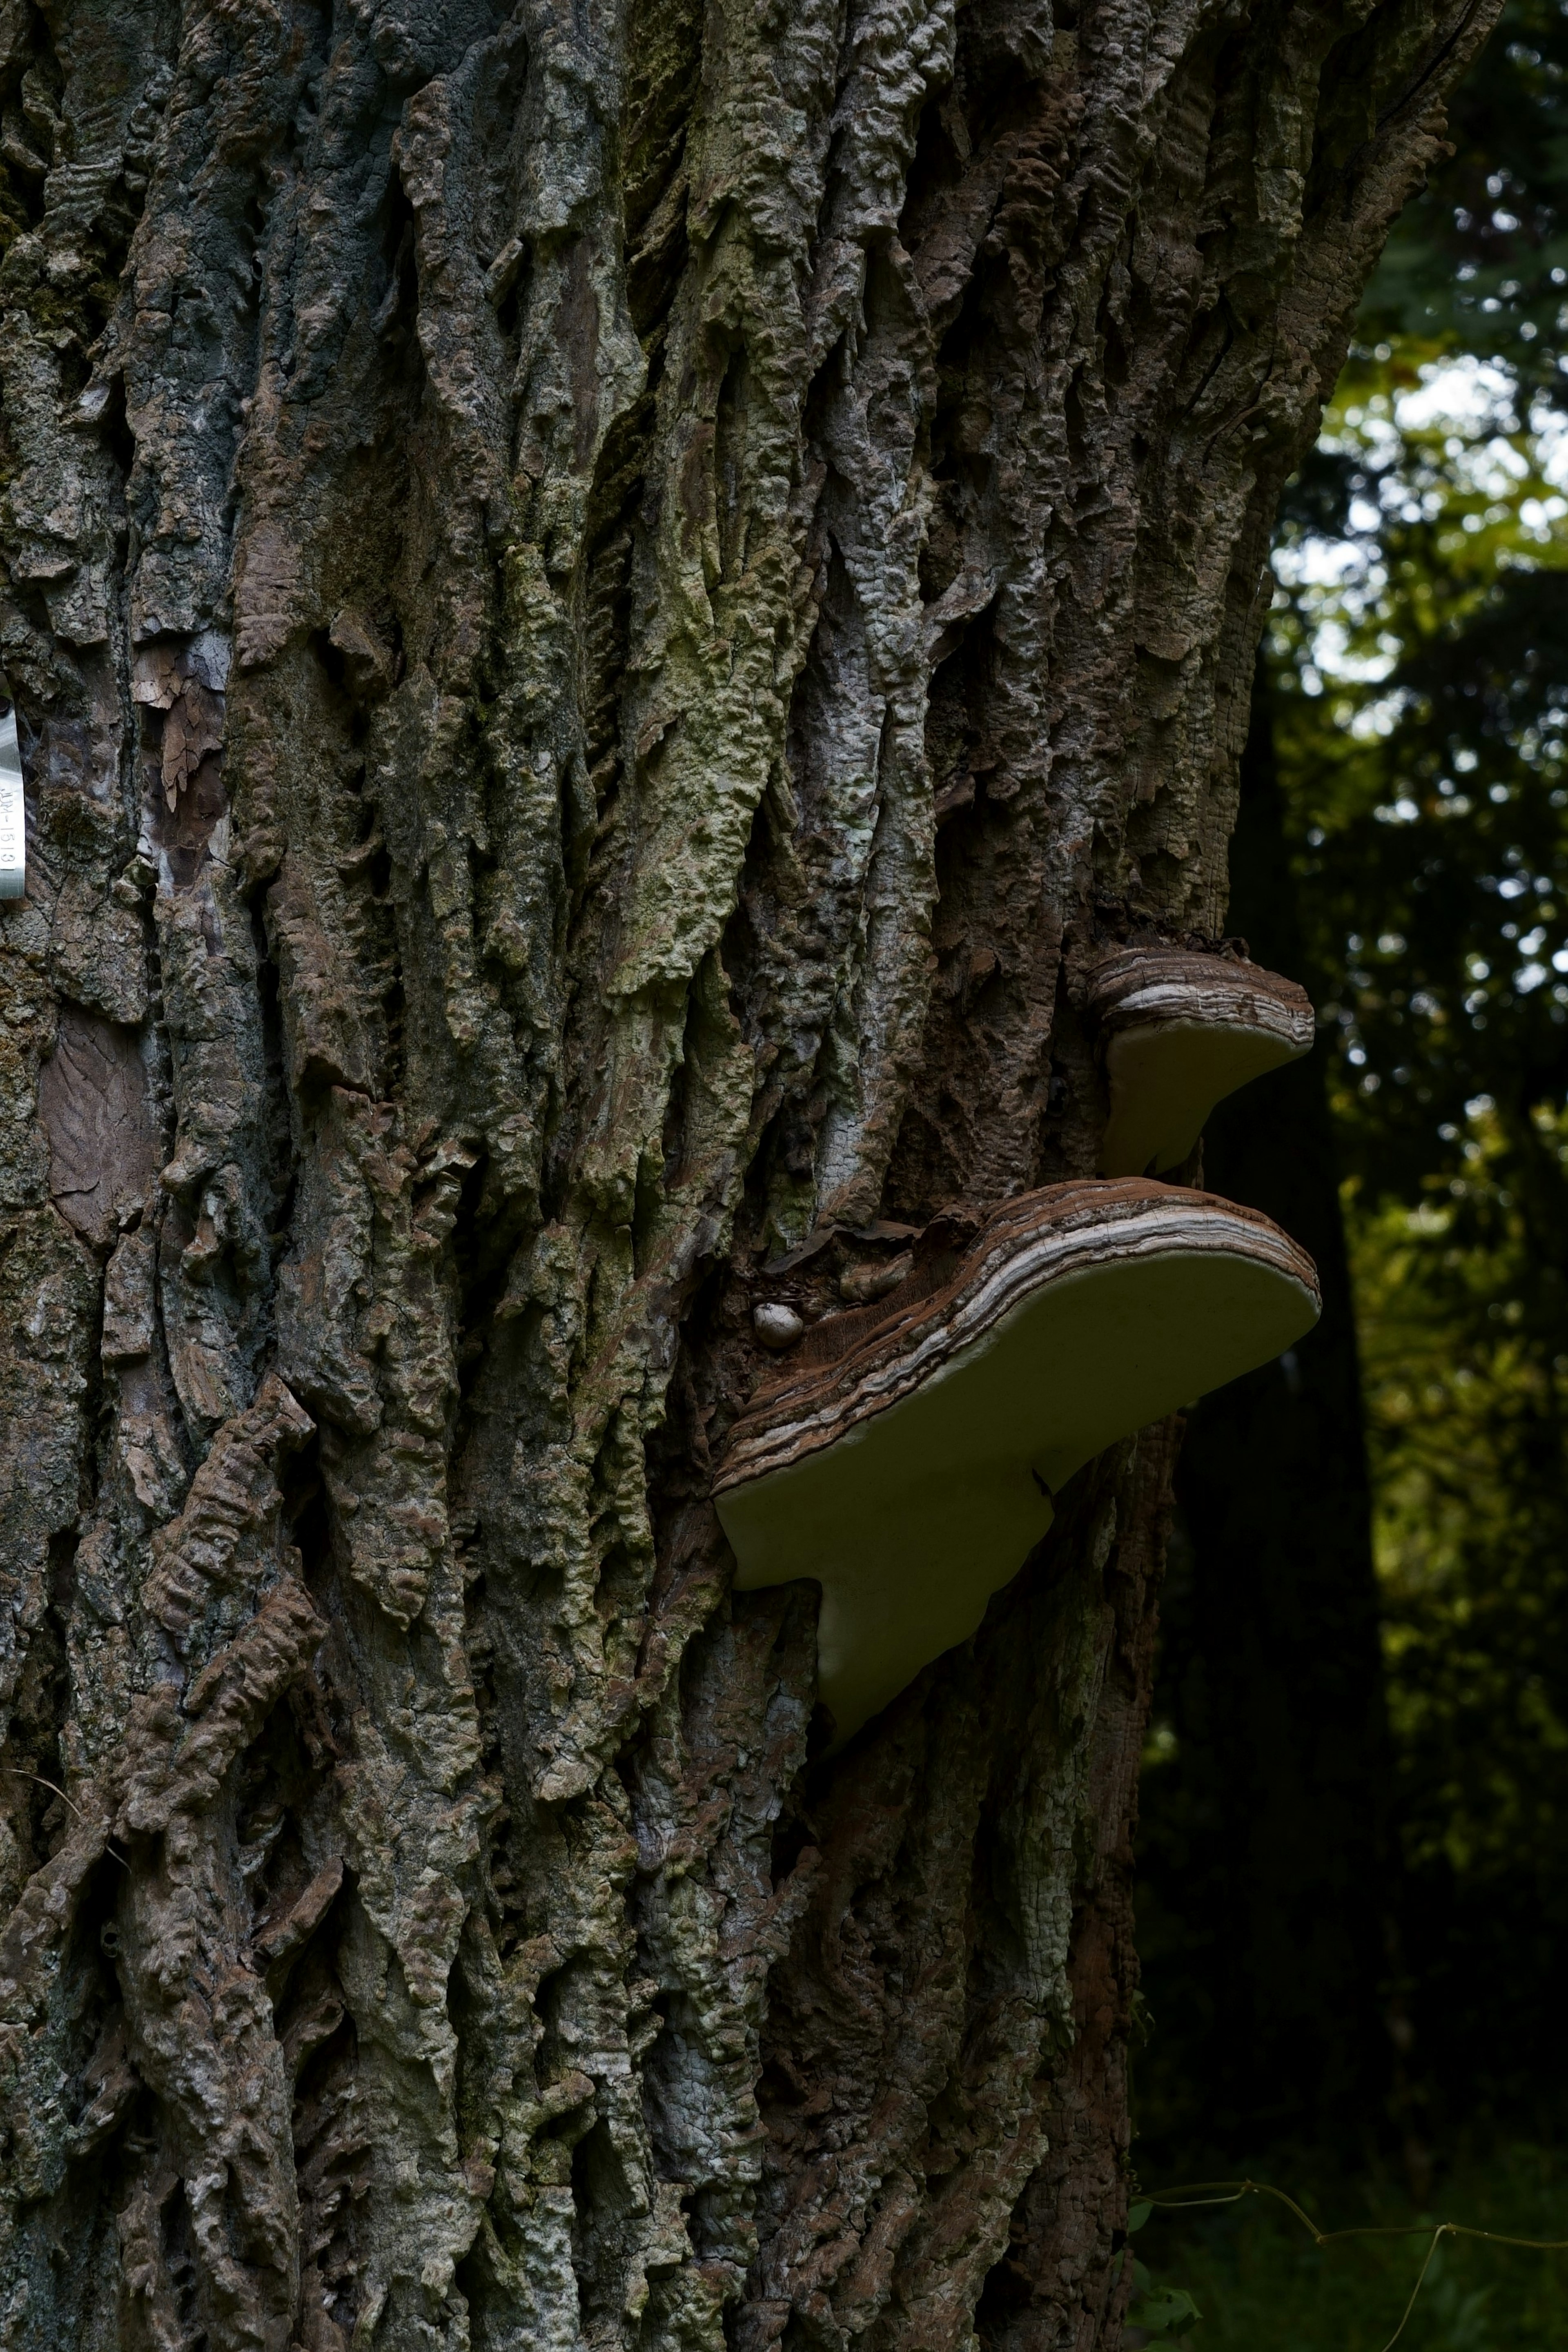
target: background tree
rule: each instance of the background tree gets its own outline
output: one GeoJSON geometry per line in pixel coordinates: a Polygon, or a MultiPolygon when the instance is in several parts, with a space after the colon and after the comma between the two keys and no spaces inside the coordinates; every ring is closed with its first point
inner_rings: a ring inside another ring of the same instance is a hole
{"type": "Polygon", "coordinates": [[[18,2345],[368,2346],[1115,2342],[1121,2306],[1129,1821],[1170,1441],[1156,1432],[1090,1470],[989,1622],[831,1761],[814,1726],[811,1591],[730,1597],[710,1465],[760,1368],[750,1311],[764,1297],[819,1311],[874,1276],[898,1231],[1092,1166],[1102,1106],[1075,1006],[1108,940],[1217,935],[1263,566],[1279,488],[1308,445],[1385,226],[1435,152],[1444,92],[1484,33],[1484,5],[1152,7],[634,5],[570,17],[524,0],[19,5],[0,16],[4,651],[29,772],[30,890],[3,914],[6,1507],[4,2310],[18,2345]]]}
{"type": "MultiPolygon", "coordinates": [[[[1340,1201],[1341,1157],[1320,1049],[1218,1108],[1205,1136],[1205,1183],[1271,1214],[1313,1252],[1324,1294],[1322,1319],[1288,1355],[1203,1400],[1190,1416],[1178,1471],[1179,1526],[1164,1591],[1152,1761],[1140,1834],[1139,1942],[1151,1988],[1152,2045],[1140,2070],[1141,2160],[1184,2175],[1288,2139],[1356,2155],[1380,2132],[1391,2084],[1385,1992],[1397,1913],[1388,1826],[1388,1752],[1366,1450],[1349,1257],[1340,1201]]],[[[1231,921],[1261,961],[1300,974],[1321,1003],[1325,988],[1303,935],[1275,751],[1275,703],[1268,664],[1260,660],[1232,858],[1231,921]]]]}
{"type": "MultiPolygon", "coordinates": [[[[1231,919],[1258,940],[1294,928],[1325,1016],[1318,1078],[1332,1119],[1314,1154],[1262,1120],[1215,1119],[1206,1165],[1223,1190],[1271,1207],[1281,1185],[1308,1183],[1331,1224],[1346,1179],[1374,1482],[1367,1494],[1354,1353],[1326,1370],[1347,1433],[1314,1458],[1314,1482],[1268,1495],[1256,1474],[1258,1424],[1272,1411],[1293,1426],[1325,1409],[1314,1383],[1334,1318],[1303,1346],[1294,1403],[1273,1369],[1204,1402],[1184,1455],[1184,1510],[1144,1832],[1152,2000],[1163,2031],[1149,2057],[1145,2121],[1168,2156],[1377,2137],[1380,2077],[1417,2165],[1468,2129],[1561,2130],[1562,2043],[1553,1957],[1564,1927],[1563,1438],[1565,1033],[1563,714],[1568,699],[1563,591],[1568,320],[1568,20],[1557,6],[1514,0],[1452,110],[1453,155],[1404,215],[1367,295],[1323,441],[1287,494],[1275,562],[1282,582],[1263,671],[1266,719],[1245,770],[1239,837],[1278,841],[1268,869],[1238,860],[1231,919]],[[1390,1776],[1331,1699],[1359,1659],[1357,1710],[1391,1711],[1390,1776]],[[1384,1662],[1333,1619],[1334,1594],[1354,1589],[1363,1619],[1382,1605],[1384,1662]],[[1293,1584],[1278,1562],[1311,1528],[1310,1574],[1293,1584]],[[1237,1649],[1265,1662],[1250,1683],[1226,1671],[1237,1649]],[[1331,1545],[1320,1520],[1353,1519],[1355,1540],[1331,1545]],[[1379,1860],[1371,1833],[1387,1798],[1388,1847],[1379,1860]]],[[[1293,1225],[1334,1266],[1300,1210],[1293,1225]]]]}

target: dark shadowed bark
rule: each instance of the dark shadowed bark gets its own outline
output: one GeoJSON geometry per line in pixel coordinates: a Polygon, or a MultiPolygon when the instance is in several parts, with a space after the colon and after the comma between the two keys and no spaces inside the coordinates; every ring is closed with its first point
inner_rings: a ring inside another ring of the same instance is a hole
{"type": "Polygon", "coordinates": [[[16,2347],[419,2347],[1114,2345],[1122,2297],[1127,1838],[1169,1436],[1148,1435],[1089,1470],[988,1622],[831,1759],[814,1713],[814,1591],[731,1596],[710,1465],[761,1370],[755,1305],[822,1314],[872,1286],[905,1227],[1093,1168],[1105,1107],[1080,1021],[1086,971],[1110,941],[1216,938],[1269,529],[1390,218],[1436,149],[1442,94],[1485,30],[1486,2],[1220,5],[1023,0],[645,0],[569,12],[538,0],[13,0],[0,11],[2,651],[29,775],[29,895],[0,911],[5,1511],[2,2311],[16,2347]]]}
{"type": "MultiPolygon", "coordinates": [[[[1285,1357],[1205,1398],[1190,1418],[1177,1483],[1182,1524],[1163,1626],[1158,1706],[1176,1736],[1176,1752],[1144,1790],[1150,1816],[1141,1912],[1149,1927],[1157,2036],[1147,2070],[1152,2096],[1141,2116],[1158,2145],[1205,2147],[1227,2163],[1287,2138],[1359,2148],[1385,2131],[1393,2050],[1386,2024],[1393,1923],[1399,1910],[1387,1814],[1388,1764],[1371,1517],[1352,1302],[1324,1059],[1316,1055],[1270,1074],[1215,1109],[1205,1139],[1205,1182],[1229,1198],[1266,1210],[1313,1253],[1323,1291],[1321,1323],[1285,1357]]],[[[1261,665],[1232,856],[1231,919],[1258,958],[1308,978],[1276,769],[1267,677],[1261,665]]]]}

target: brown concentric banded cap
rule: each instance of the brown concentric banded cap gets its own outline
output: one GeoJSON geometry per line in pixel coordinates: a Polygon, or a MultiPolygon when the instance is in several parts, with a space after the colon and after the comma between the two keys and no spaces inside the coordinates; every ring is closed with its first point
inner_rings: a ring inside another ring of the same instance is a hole
{"type": "Polygon", "coordinates": [[[1298,982],[1237,956],[1163,947],[1135,947],[1114,952],[1095,967],[1089,980],[1086,1009],[1102,1035],[1131,1022],[1203,1009],[1220,1018],[1254,1019],[1297,1039],[1302,1051],[1311,1044],[1313,1010],[1306,990],[1298,982]]]}

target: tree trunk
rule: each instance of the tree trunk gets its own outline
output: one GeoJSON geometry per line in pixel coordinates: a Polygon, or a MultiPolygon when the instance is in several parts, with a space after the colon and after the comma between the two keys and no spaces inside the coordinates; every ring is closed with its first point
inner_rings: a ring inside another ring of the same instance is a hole
{"type": "Polygon", "coordinates": [[[1435,150],[1442,92],[1482,35],[1489,2],[1235,7],[944,0],[636,0],[591,14],[502,0],[10,0],[2,13],[4,655],[28,772],[29,889],[3,918],[5,1412],[5,2319],[16,2347],[475,2347],[1115,2345],[1122,2305],[1128,1830],[1171,1436],[1155,1432],[1092,1466],[986,1624],[833,1758],[814,1726],[814,1589],[736,1595],[708,1491],[712,1458],[762,1365],[751,1310],[778,1292],[814,1310],[870,1281],[906,1226],[1092,1168],[1104,1106],[1077,1006],[1108,940],[1216,936],[1269,527],[1389,219],[1435,150]]]}

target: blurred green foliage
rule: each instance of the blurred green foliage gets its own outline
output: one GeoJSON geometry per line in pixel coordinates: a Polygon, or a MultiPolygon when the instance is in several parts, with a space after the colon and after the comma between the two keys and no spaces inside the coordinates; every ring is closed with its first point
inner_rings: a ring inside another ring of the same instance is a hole
{"type": "Polygon", "coordinates": [[[1358,324],[1361,349],[1402,345],[1405,353],[1458,352],[1503,360],[1518,382],[1562,404],[1568,392],[1557,362],[1568,341],[1562,292],[1568,270],[1568,18],[1555,0],[1510,0],[1481,57],[1448,102],[1449,135],[1456,152],[1405,209],[1364,300],[1358,324]]]}
{"type": "Polygon", "coordinates": [[[1360,348],[1281,524],[1270,642],[1277,750],[1309,956],[1319,976],[1355,1273],[1395,1764],[1394,1823],[1405,1869],[1404,2012],[1415,2030],[1411,2073],[1445,2116],[1489,2110],[1545,2129],[1563,2116],[1568,2057],[1554,1960],[1568,1936],[1568,427],[1534,380],[1534,335],[1529,369],[1400,340],[1360,348]],[[1506,1985],[1510,2029],[1498,2032],[1498,1993],[1506,1985]]]}

